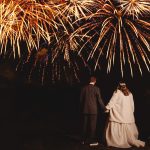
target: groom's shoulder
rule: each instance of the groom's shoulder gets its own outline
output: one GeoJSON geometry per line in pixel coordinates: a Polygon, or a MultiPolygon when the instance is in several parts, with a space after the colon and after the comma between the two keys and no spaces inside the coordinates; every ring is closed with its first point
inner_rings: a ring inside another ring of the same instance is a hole
{"type": "Polygon", "coordinates": [[[82,85],[81,90],[84,90],[88,88],[88,85],[87,84],[83,86],[82,85]]]}
{"type": "Polygon", "coordinates": [[[96,85],[94,86],[93,86],[96,90],[100,90],[100,88],[96,85]]]}

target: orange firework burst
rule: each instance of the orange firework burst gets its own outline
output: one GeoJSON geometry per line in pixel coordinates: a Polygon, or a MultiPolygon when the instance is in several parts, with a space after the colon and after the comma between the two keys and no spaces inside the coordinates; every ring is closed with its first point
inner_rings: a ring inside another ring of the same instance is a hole
{"type": "Polygon", "coordinates": [[[60,0],[60,4],[59,4],[55,6],[57,9],[58,11],[59,9],[60,15],[66,16],[65,17],[69,19],[67,20],[72,20],[73,18],[76,19],[80,19],[81,17],[85,17],[90,14],[94,12],[92,11],[101,3],[96,1],[98,0],[60,0]]]}
{"type": "Polygon", "coordinates": [[[7,1],[3,0],[0,4],[0,38],[1,50],[1,54],[6,52],[8,44],[9,45],[14,48],[13,49],[14,57],[17,52],[19,56],[21,55],[20,44],[23,42],[25,42],[27,46],[28,51],[30,51],[34,48],[38,49],[39,47],[39,42],[41,38],[49,42],[50,40],[50,35],[49,31],[50,27],[55,27],[54,22],[52,22],[53,18],[52,19],[54,12],[47,4],[43,5],[39,3],[38,3],[34,0],[15,0],[7,1]]]}
{"type": "Polygon", "coordinates": [[[129,67],[132,77],[134,68],[137,67],[142,75],[143,64],[148,71],[150,71],[150,54],[149,56],[150,48],[150,5],[148,0],[120,0],[116,7],[114,0],[38,0],[13,0],[9,1],[4,0],[0,2],[0,38],[1,54],[6,54],[7,48],[12,47],[14,56],[17,52],[21,56],[21,51],[20,47],[23,41],[25,43],[29,52],[27,59],[22,58],[22,64],[31,64],[32,68],[29,74],[30,78],[34,69],[39,67],[42,73],[42,82],[43,82],[46,70],[51,70],[51,80],[59,80],[64,76],[70,76],[69,72],[73,72],[72,76],[77,76],[78,69],[81,64],[88,65],[85,60],[94,60],[94,70],[102,64],[103,58],[107,61],[107,72],[110,72],[112,68],[117,63],[123,77],[125,67],[129,67]],[[40,42],[43,41],[48,45],[48,48],[41,48],[40,42]],[[78,60],[74,55],[79,56],[78,60]],[[32,49],[36,52],[33,54],[32,49]],[[84,48],[88,45],[88,49],[84,48]],[[31,60],[31,56],[35,55],[31,60]],[[80,64],[77,65],[79,60],[80,64]]]}
{"type": "MultiPolygon", "coordinates": [[[[51,70],[52,76],[52,80],[58,80],[63,76],[71,76],[67,73],[69,72],[73,72],[72,77],[78,80],[79,80],[78,77],[77,73],[79,69],[78,68],[78,62],[74,59],[73,55],[76,55],[77,52],[80,48],[80,44],[78,39],[79,35],[75,35],[73,34],[74,28],[74,23],[65,16],[66,12],[73,15],[73,12],[67,12],[67,10],[59,9],[60,8],[58,4],[56,2],[52,1],[45,2],[37,1],[40,3],[36,4],[36,9],[38,8],[37,6],[44,6],[43,11],[39,16],[38,13],[30,14],[28,14],[34,10],[32,10],[28,11],[27,17],[22,21],[22,25],[23,27],[24,25],[33,30],[27,30],[26,33],[30,34],[32,40],[32,41],[23,38],[23,39],[27,44],[29,51],[27,58],[23,55],[19,62],[17,67],[18,69],[21,65],[25,66],[30,64],[32,66],[30,70],[29,76],[29,80],[32,76],[37,68],[39,68],[39,73],[37,74],[41,73],[42,80],[42,84],[46,76],[46,74],[45,76],[47,70],[51,70]],[[40,47],[40,38],[42,37],[46,43],[51,45],[51,48],[47,49],[43,48],[38,48],[40,47]],[[40,28],[41,26],[43,32],[33,32],[37,30],[37,29],[36,25],[41,25],[40,28]],[[41,19],[36,22],[37,23],[32,22],[34,17],[41,19]],[[39,42],[39,43],[32,44],[33,39],[35,42],[39,42]],[[51,38],[51,42],[49,44],[49,38],[51,38]],[[51,24],[54,29],[49,27],[51,24]],[[26,20],[27,22],[28,20],[28,25],[26,25],[26,20]],[[29,50],[33,48],[33,52],[29,50]],[[34,50],[36,50],[35,54],[34,56],[34,50]],[[36,38],[36,40],[32,38],[32,37],[36,38]],[[43,16],[43,21],[42,18],[42,14],[43,16]],[[47,35],[47,37],[45,36],[44,35],[47,35]],[[30,60],[33,59],[33,61],[30,60]]],[[[80,1],[81,2],[76,4],[79,6],[77,7],[82,9],[87,7],[87,11],[89,6],[85,5],[85,1],[83,3],[80,1]],[[81,5],[79,4],[84,4],[84,6],[80,7],[78,7],[81,5]]],[[[21,33],[19,29],[19,25],[16,31],[20,33],[20,39],[22,39],[23,34],[24,36],[25,29],[22,27],[22,31],[21,33]]],[[[84,60],[82,56],[77,56],[80,62],[80,64],[85,64],[84,60]]],[[[21,8],[24,10],[32,8],[27,4],[23,6],[26,8],[21,8]]],[[[62,1],[62,5],[66,7],[68,6],[68,1],[67,3],[62,1]]],[[[92,2],[92,0],[88,0],[86,4],[92,2]]],[[[20,40],[18,40],[18,45],[20,49],[20,40]]],[[[22,6],[22,2],[18,4],[17,0],[17,5],[22,6]]],[[[9,36],[5,37],[8,38],[12,39],[9,34],[9,36]]],[[[16,46],[15,44],[14,46],[14,50],[15,50],[16,46]]],[[[78,26],[75,22],[75,26],[77,27],[78,26]]],[[[42,10],[39,10],[39,14],[40,12],[42,10]]],[[[12,9],[15,6],[13,5],[12,9]]],[[[85,10],[82,11],[85,13],[85,10]]],[[[69,3],[72,3],[72,1],[70,2],[69,3]]],[[[11,3],[14,4],[14,2],[11,3]]],[[[23,54],[25,53],[24,51],[23,54]]],[[[23,68],[25,67],[20,67],[23,68]]]]}
{"type": "Polygon", "coordinates": [[[124,13],[129,15],[133,15],[131,16],[138,18],[139,15],[142,15],[143,16],[150,13],[150,1],[148,0],[120,0],[120,5],[122,9],[122,11],[126,11],[124,13]]]}
{"type": "MultiPolygon", "coordinates": [[[[95,69],[100,60],[100,58],[105,55],[108,62],[107,70],[109,73],[112,67],[115,63],[115,61],[120,60],[121,72],[123,77],[123,67],[125,64],[129,64],[132,77],[133,75],[133,67],[137,64],[139,69],[142,75],[142,69],[141,64],[143,61],[146,67],[147,67],[148,71],[150,70],[149,66],[150,62],[149,58],[150,46],[150,25],[149,18],[147,22],[144,18],[134,18],[125,13],[120,9],[117,7],[115,7],[111,0],[107,0],[103,6],[103,7],[98,10],[96,14],[92,14],[91,20],[87,23],[79,28],[76,32],[85,32],[85,35],[89,36],[89,38],[86,43],[91,42],[94,44],[93,48],[90,53],[88,59],[92,58],[96,58],[97,60],[95,65],[95,69]]],[[[79,53],[80,53],[84,50],[80,50],[79,53]]]]}

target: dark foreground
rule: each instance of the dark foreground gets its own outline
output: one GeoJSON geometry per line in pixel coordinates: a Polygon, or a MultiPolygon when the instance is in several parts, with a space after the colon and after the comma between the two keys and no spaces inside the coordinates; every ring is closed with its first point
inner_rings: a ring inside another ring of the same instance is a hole
{"type": "MultiPolygon", "coordinates": [[[[80,130],[79,99],[80,87],[70,87],[66,88],[62,87],[58,88],[40,87],[22,87],[7,86],[1,83],[0,86],[0,134],[1,138],[0,143],[0,150],[93,150],[91,149],[100,150],[119,150],[116,148],[112,148],[106,147],[103,141],[103,133],[105,124],[107,117],[105,114],[100,114],[98,123],[99,125],[98,134],[100,138],[100,145],[92,148],[87,145],[80,145],[80,130]]],[[[135,118],[139,131],[139,138],[144,141],[150,138],[150,100],[149,102],[150,92],[149,87],[142,86],[138,83],[139,86],[135,86],[131,89],[134,93],[135,103],[135,118]]],[[[106,105],[111,96],[114,89],[108,90],[107,86],[104,86],[108,84],[102,84],[102,94],[106,105]]],[[[131,148],[128,150],[150,150],[150,146],[143,148],[131,148]]],[[[108,87],[111,88],[112,86],[108,87]]]]}
{"type": "MultiPolygon", "coordinates": [[[[88,146],[90,145],[82,145],[80,139],[80,134],[72,124],[74,123],[73,121],[71,124],[65,125],[64,122],[60,122],[64,119],[61,115],[59,119],[58,117],[57,119],[58,115],[54,117],[51,116],[49,120],[44,121],[39,119],[27,121],[26,122],[22,120],[21,122],[21,120],[16,123],[12,122],[8,122],[6,121],[3,127],[3,131],[1,133],[2,139],[2,143],[0,147],[1,150],[13,150],[11,149],[18,150],[93,150],[119,150],[119,148],[107,147],[101,138],[99,146],[93,147],[88,146]]],[[[125,150],[150,150],[150,146],[147,146],[143,148],[135,148],[135,147],[127,149],[125,150]]]]}

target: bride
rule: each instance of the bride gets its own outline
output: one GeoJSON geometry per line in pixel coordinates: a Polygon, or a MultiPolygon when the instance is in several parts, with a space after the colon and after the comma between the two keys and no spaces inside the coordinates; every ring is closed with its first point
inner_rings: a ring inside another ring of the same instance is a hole
{"type": "Polygon", "coordinates": [[[145,146],[145,142],[138,140],[138,131],[135,123],[134,112],[134,105],[133,96],[131,92],[129,90],[124,82],[120,82],[117,88],[109,102],[106,107],[106,112],[109,112],[109,119],[108,123],[106,127],[106,142],[108,146],[123,148],[128,148],[134,146],[139,147],[143,147],[145,146]]]}

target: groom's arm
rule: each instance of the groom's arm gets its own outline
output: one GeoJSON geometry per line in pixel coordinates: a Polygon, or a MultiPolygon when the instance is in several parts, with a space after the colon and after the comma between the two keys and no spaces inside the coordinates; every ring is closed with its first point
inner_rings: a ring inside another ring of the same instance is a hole
{"type": "Polygon", "coordinates": [[[82,88],[80,94],[80,103],[84,102],[83,101],[84,95],[85,94],[84,91],[85,91],[84,88],[82,88]]]}
{"type": "Polygon", "coordinates": [[[80,92],[80,99],[79,104],[80,102],[79,107],[80,112],[83,112],[83,105],[85,93],[85,91],[84,87],[83,87],[80,92]]]}
{"type": "Polygon", "coordinates": [[[101,94],[101,92],[99,88],[97,88],[97,93],[98,101],[101,107],[105,112],[106,108],[103,101],[101,94]]]}

